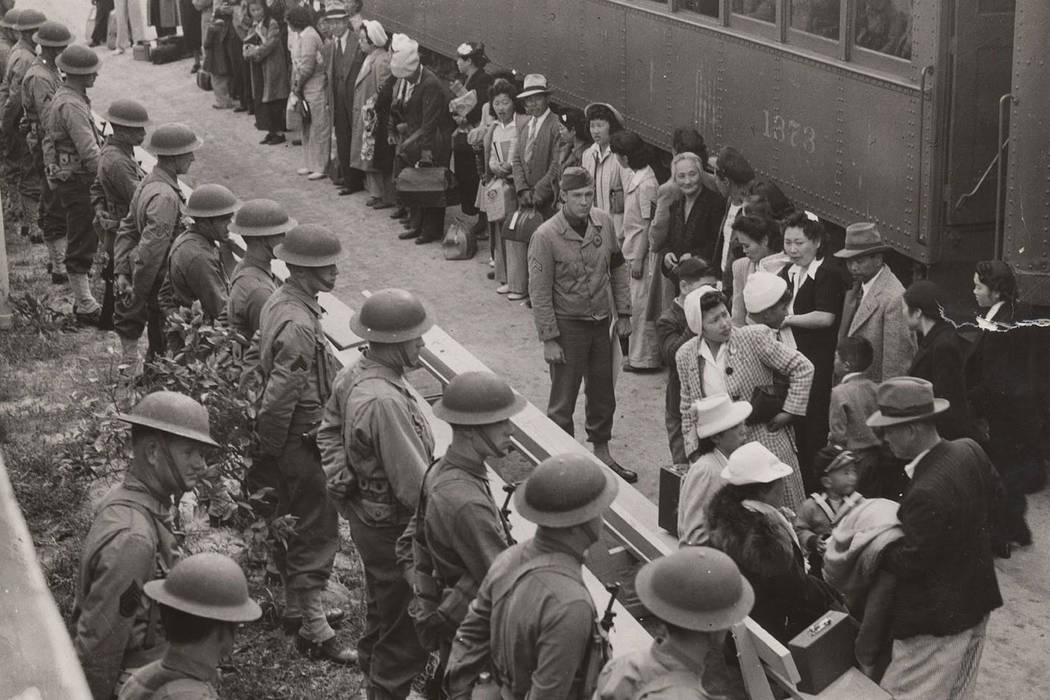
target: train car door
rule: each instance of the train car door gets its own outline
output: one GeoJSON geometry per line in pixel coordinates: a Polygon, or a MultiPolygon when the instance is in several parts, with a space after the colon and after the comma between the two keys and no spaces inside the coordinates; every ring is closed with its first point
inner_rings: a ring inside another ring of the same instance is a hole
{"type": "Polygon", "coordinates": [[[946,18],[950,28],[947,68],[950,72],[949,112],[948,116],[944,205],[944,222],[949,226],[991,225],[995,214],[995,167],[976,192],[970,195],[991,163],[997,153],[999,98],[1011,90],[1011,75],[1015,0],[946,0],[944,9],[953,15],[946,18]]]}

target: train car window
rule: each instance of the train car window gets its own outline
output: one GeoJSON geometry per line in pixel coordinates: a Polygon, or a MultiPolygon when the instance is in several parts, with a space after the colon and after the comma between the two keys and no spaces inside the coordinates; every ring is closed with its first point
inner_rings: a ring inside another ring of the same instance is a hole
{"type": "Polygon", "coordinates": [[[913,0],[857,0],[856,5],[854,42],[856,46],[905,60],[911,58],[913,0]]]}
{"type": "Polygon", "coordinates": [[[790,0],[790,28],[829,39],[838,40],[840,32],[840,0],[790,0]]]}
{"type": "Polygon", "coordinates": [[[692,12],[705,16],[715,18],[719,17],[720,0],[678,0],[676,5],[678,10],[692,12]]]}
{"type": "Polygon", "coordinates": [[[769,23],[775,22],[776,14],[774,0],[732,0],[731,9],[734,14],[743,16],[769,23]]]}

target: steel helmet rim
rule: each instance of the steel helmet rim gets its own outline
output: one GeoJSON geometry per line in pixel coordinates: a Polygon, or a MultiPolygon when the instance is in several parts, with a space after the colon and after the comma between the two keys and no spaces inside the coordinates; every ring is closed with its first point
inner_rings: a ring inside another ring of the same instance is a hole
{"type": "Polygon", "coordinates": [[[191,397],[176,392],[166,391],[158,391],[147,395],[129,412],[122,412],[117,414],[118,419],[124,422],[152,429],[182,437],[213,447],[220,447],[212,438],[209,431],[210,425],[206,408],[191,397]],[[162,417],[152,414],[153,412],[171,414],[179,410],[196,414],[190,417],[198,425],[192,426],[182,425],[172,420],[175,416],[169,415],[162,417]]]}
{"type": "Polygon", "coordinates": [[[0,21],[0,28],[16,29],[17,25],[15,23],[21,15],[23,11],[23,8],[12,7],[4,16],[0,21]]]}
{"type": "Polygon", "coordinates": [[[212,620],[235,623],[252,621],[261,617],[261,607],[250,597],[245,576],[238,565],[227,556],[213,552],[194,554],[181,561],[172,569],[167,578],[151,581],[145,584],[144,591],[149,597],[159,603],[188,614],[212,620]]]}
{"type": "Polygon", "coordinates": [[[38,29],[47,19],[43,13],[33,8],[23,8],[21,12],[17,17],[14,24],[13,22],[11,27],[22,32],[38,29]]]}
{"type": "Polygon", "coordinates": [[[591,455],[573,454],[563,454],[550,457],[540,463],[526,481],[515,490],[514,497],[515,507],[519,514],[537,525],[556,528],[566,528],[582,524],[602,515],[615,499],[619,488],[618,479],[609,468],[599,463],[591,455]],[[544,508],[543,504],[531,501],[530,497],[550,497],[554,492],[563,498],[568,496],[574,484],[560,482],[568,475],[577,476],[580,469],[587,469],[591,474],[583,474],[588,480],[589,494],[583,494],[586,500],[576,500],[558,504],[562,507],[544,508]]]}
{"type": "Polygon", "coordinates": [[[56,66],[65,73],[71,75],[93,75],[98,73],[101,66],[101,62],[96,53],[87,47],[76,44],[69,44],[59,55],[56,59],[56,66]],[[82,59],[86,62],[80,65],[70,61],[82,59]]]}
{"type": "Polygon", "coordinates": [[[153,122],[149,119],[147,110],[140,104],[132,100],[124,99],[119,99],[112,102],[107,110],[103,113],[102,118],[110,124],[133,128],[144,128],[150,126],[153,122]],[[141,112],[142,117],[137,119],[132,117],[114,113],[114,108],[121,109],[125,108],[137,112],[141,112]]]}
{"type": "Polygon", "coordinates": [[[33,36],[33,42],[40,46],[53,47],[66,47],[73,43],[72,33],[66,25],[53,20],[48,20],[38,28],[33,36]],[[64,38],[51,38],[41,34],[42,32],[47,33],[54,31],[56,35],[64,33],[64,38]]]}
{"type": "Polygon", "coordinates": [[[209,183],[198,187],[190,197],[183,211],[183,215],[193,218],[207,218],[218,217],[232,214],[239,210],[243,203],[227,187],[214,183],[209,183]],[[194,196],[199,200],[206,196],[218,198],[224,201],[217,205],[206,203],[198,203],[194,205],[194,196]]]}
{"type": "Polygon", "coordinates": [[[291,265],[316,268],[337,264],[345,255],[341,244],[335,234],[322,226],[311,224],[301,224],[287,232],[285,239],[275,247],[274,253],[277,258],[291,265]],[[320,244],[328,249],[322,251],[310,249],[320,244]],[[324,239],[319,241],[317,237],[324,239]]]}
{"type": "Polygon", "coordinates": [[[434,324],[432,313],[418,296],[405,290],[393,289],[384,289],[375,293],[367,300],[360,310],[351,317],[349,324],[351,331],[361,338],[373,342],[392,344],[414,340],[422,337],[434,324]],[[401,310],[422,312],[422,316],[404,325],[395,325],[382,327],[375,323],[377,319],[370,321],[366,317],[377,315],[385,320],[389,313],[379,313],[378,309],[373,308],[389,302],[399,302],[408,305],[416,305],[415,309],[406,308],[401,310]]]}
{"type": "Polygon", "coordinates": [[[636,575],[635,588],[640,602],[658,618],[686,629],[697,631],[716,631],[729,629],[747,617],[754,603],[755,594],[752,587],[729,557],[709,547],[688,547],[647,563],[636,575]],[[705,571],[711,580],[699,580],[705,571]]]}
{"type": "Polygon", "coordinates": [[[452,425],[477,426],[499,423],[521,412],[527,404],[526,399],[513,391],[512,387],[505,380],[490,372],[468,372],[455,377],[446,388],[443,396],[433,405],[433,412],[436,417],[452,425]]]}
{"type": "Polygon", "coordinates": [[[162,125],[153,131],[147,139],[144,145],[145,150],[156,156],[174,156],[183,155],[194,152],[202,146],[203,142],[192,129],[184,124],[175,122],[162,125]],[[157,140],[170,139],[183,138],[183,143],[160,144],[157,140]]]}
{"type": "Polygon", "coordinates": [[[245,237],[257,237],[275,235],[288,232],[299,225],[297,220],[289,215],[277,201],[262,198],[244,201],[229,227],[229,231],[245,237]],[[267,217],[277,222],[266,223],[267,217]],[[283,216],[283,221],[276,220],[283,216]]]}

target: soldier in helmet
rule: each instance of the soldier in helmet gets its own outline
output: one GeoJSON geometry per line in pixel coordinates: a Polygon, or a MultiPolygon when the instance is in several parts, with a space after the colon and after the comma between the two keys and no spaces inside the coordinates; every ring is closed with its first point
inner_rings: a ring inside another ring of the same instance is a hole
{"type": "Polygon", "coordinates": [[[27,210],[32,210],[37,219],[34,223],[34,229],[44,228],[42,238],[36,229],[31,237],[32,242],[46,242],[49,256],[48,266],[53,284],[61,284],[68,280],[64,270],[65,229],[61,228],[48,230],[43,217],[36,212],[46,213],[54,197],[54,193],[48,185],[45,177],[42,145],[46,113],[62,80],[55,62],[58,56],[73,40],[68,28],[60,22],[50,20],[43,23],[32,38],[39,48],[39,54],[24,76],[21,87],[24,116],[19,128],[26,133],[26,142],[29,153],[28,167],[22,172],[22,199],[27,210]]]}
{"type": "Polygon", "coordinates": [[[419,353],[424,344],[422,336],[434,323],[422,302],[412,293],[397,289],[384,289],[370,296],[349,323],[352,331],[369,342],[361,361],[340,371],[327,404],[318,438],[331,491],[348,523],[365,570],[367,605],[366,630],[357,644],[369,699],[407,698],[413,678],[425,669],[428,656],[420,643],[408,610],[414,594],[405,573],[412,569],[411,554],[397,545],[416,509],[424,473],[433,460],[434,440],[425,416],[404,380],[406,371],[420,366],[419,353]]]}
{"type": "Polygon", "coordinates": [[[192,555],[176,564],[165,578],[151,581],[144,585],[144,593],[158,605],[168,646],[161,658],[135,671],[121,689],[117,700],[218,700],[216,686],[219,662],[233,650],[237,624],[257,620],[261,615],[261,608],[249,595],[246,577],[239,566],[229,557],[219,553],[209,552],[192,555]]]}
{"type": "Polygon", "coordinates": [[[338,272],[336,264],[343,254],[338,237],[319,225],[300,225],[288,232],[284,241],[276,247],[275,254],[288,265],[289,278],[266,302],[261,312],[260,364],[264,382],[257,411],[256,431],[259,441],[250,478],[253,486],[273,488],[277,498],[275,516],[296,516],[295,532],[273,554],[284,584],[286,603],[284,614],[286,630],[296,634],[296,646],[306,655],[348,665],[357,661],[357,653],[340,643],[329,623],[346,615],[340,610],[327,615],[321,602],[338,547],[338,513],[327,495],[325,478],[315,436],[339,365],[327,346],[320,322],[322,310],[317,301],[318,293],[332,291],[338,272]]]}
{"type": "Polygon", "coordinates": [[[164,574],[174,565],[176,542],[170,526],[172,501],[193,488],[205,470],[204,449],[217,446],[210,436],[207,410],[193,398],[173,392],[159,391],[145,396],[130,413],[119,414],[120,419],[131,424],[132,459],[123,481],[104,497],[84,543],[73,611],[74,644],[95,700],[111,700],[124,670],[138,668],[158,658],[164,645],[150,602],[142,597],[144,583],[164,574]]]}
{"type": "Polygon", "coordinates": [[[80,320],[97,326],[101,308],[91,291],[88,279],[99,240],[92,227],[93,213],[90,190],[98,169],[100,136],[96,128],[87,92],[94,84],[100,64],[98,56],[84,45],[74,45],[66,48],[56,59],[56,64],[65,76],[63,84],[59,87],[47,112],[43,145],[43,158],[49,192],[44,214],[43,226],[49,241],[64,235],[66,244],[64,263],[74,295],[74,312],[80,320]]]}
{"type": "MultiPolygon", "coordinates": [[[[10,161],[7,155],[7,138],[0,127],[0,172],[4,185],[3,211],[6,216],[13,220],[17,220],[21,214],[21,204],[17,194],[18,179],[17,174],[17,164],[10,161]]],[[[6,99],[7,89],[5,78],[10,54],[20,38],[18,33],[13,27],[13,23],[21,13],[22,9],[11,9],[0,18],[0,92],[0,112],[6,99]]]]}
{"type": "Polygon", "coordinates": [[[509,544],[502,517],[489,489],[485,459],[504,457],[511,446],[512,427],[509,418],[523,410],[527,402],[503,379],[487,372],[468,372],[455,377],[447,386],[443,396],[434,406],[434,415],[453,426],[452,441],[443,457],[430,468],[424,480],[411,530],[415,575],[415,600],[412,612],[420,639],[427,648],[439,651],[441,659],[429,697],[439,698],[441,680],[456,628],[463,619],[493,561],[509,544]]]}
{"type": "Polygon", "coordinates": [[[228,188],[217,184],[205,184],[196,188],[190,196],[183,214],[193,220],[171,245],[168,256],[168,272],[162,285],[159,298],[162,311],[166,316],[199,300],[204,315],[211,320],[225,320],[229,286],[229,275],[234,265],[233,253],[230,247],[228,227],[241,203],[228,188]]]}
{"type": "Polygon", "coordinates": [[[260,313],[263,306],[277,288],[278,281],[271,271],[271,262],[274,258],[275,247],[283,240],[286,233],[297,226],[298,222],[289,216],[280,204],[270,199],[247,200],[235,215],[229,230],[240,235],[245,243],[246,252],[232,273],[227,310],[227,323],[247,340],[251,339],[260,326],[260,313]]]}
{"type": "Polygon", "coordinates": [[[105,283],[99,329],[113,330],[114,294],[114,241],[119,223],[127,214],[134,191],[145,174],[135,157],[134,148],[142,144],[145,137],[145,128],[151,124],[147,110],[139,103],[129,99],[116,99],[101,117],[111,125],[112,131],[101,147],[98,169],[90,190],[91,202],[95,212],[94,226],[106,253],[106,261],[102,276],[105,283]]]}
{"type": "Polygon", "coordinates": [[[11,16],[11,11],[5,11],[0,18],[0,80],[6,72],[8,56],[19,38],[12,31],[10,20],[17,18],[17,14],[11,16]]]}
{"type": "MultiPolygon", "coordinates": [[[[22,115],[22,81],[29,68],[36,60],[36,44],[33,37],[47,19],[43,13],[33,8],[14,10],[14,16],[8,20],[9,25],[20,37],[8,56],[6,70],[0,83],[0,130],[4,139],[8,164],[14,169],[18,184],[17,190],[20,197],[26,186],[22,184],[22,175],[31,165],[31,157],[26,140],[26,135],[19,126],[22,115]]],[[[21,203],[18,211],[22,235],[40,239],[37,222],[40,193],[36,190],[35,199],[21,203]]]]}
{"type": "Polygon", "coordinates": [[[688,547],[648,563],[637,573],[635,589],[642,604],[660,623],[663,629],[656,635],[650,648],[611,659],[599,676],[595,700],[630,700],[663,697],[685,700],[704,700],[711,697],[708,665],[711,660],[717,666],[722,655],[727,631],[747,616],[754,602],[754,592],[731,558],[718,550],[706,547],[688,547]]]}
{"type": "Polygon", "coordinates": [[[167,252],[173,240],[182,230],[181,215],[185,201],[177,177],[188,172],[194,160],[194,152],[204,144],[189,127],[177,122],[160,126],[149,134],[145,148],[157,157],[157,163],[148,176],[137,187],[130,203],[128,213],[118,227],[114,246],[117,302],[115,306],[114,328],[122,343],[123,361],[136,369],[139,361],[138,342],[144,328],[148,328],[149,352],[151,356],[164,351],[163,320],[159,305],[158,294],[166,272],[167,252]]]}
{"type": "Polygon", "coordinates": [[[618,480],[591,457],[577,454],[555,455],[539,463],[528,478],[515,492],[515,506],[521,515],[538,525],[534,538],[511,547],[496,558],[453,641],[446,678],[449,697],[455,700],[469,699],[472,687],[480,672],[489,667],[505,698],[558,700],[589,698],[594,679],[586,669],[596,676],[599,665],[590,663],[600,651],[595,648],[596,607],[582,579],[582,563],[587,550],[600,539],[603,526],[602,514],[618,493],[618,480]]]}

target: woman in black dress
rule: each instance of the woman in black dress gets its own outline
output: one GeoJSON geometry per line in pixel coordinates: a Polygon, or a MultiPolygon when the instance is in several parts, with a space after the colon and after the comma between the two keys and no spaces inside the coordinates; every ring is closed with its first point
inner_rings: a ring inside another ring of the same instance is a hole
{"type": "Polygon", "coordinates": [[[703,167],[698,155],[686,152],[675,155],[671,167],[673,179],[683,195],[671,204],[666,237],[658,251],[661,257],[661,266],[663,274],[672,280],[675,289],[679,285],[675,270],[680,262],[687,257],[699,257],[706,261],[712,261],[717,242],[721,223],[726,211],[726,199],[704,186],[702,178],[703,167]]]}
{"type": "Polygon", "coordinates": [[[824,257],[822,249],[826,234],[821,222],[810,218],[803,212],[795,212],[785,220],[783,248],[791,263],[779,272],[793,291],[793,301],[782,328],[790,330],[796,346],[814,365],[814,376],[805,423],[797,429],[800,460],[807,490],[820,490],[809,467],[815,453],[826,444],[828,432],[828,415],[838,330],[846,291],[849,285],[845,271],[834,262],[824,257]]]}

